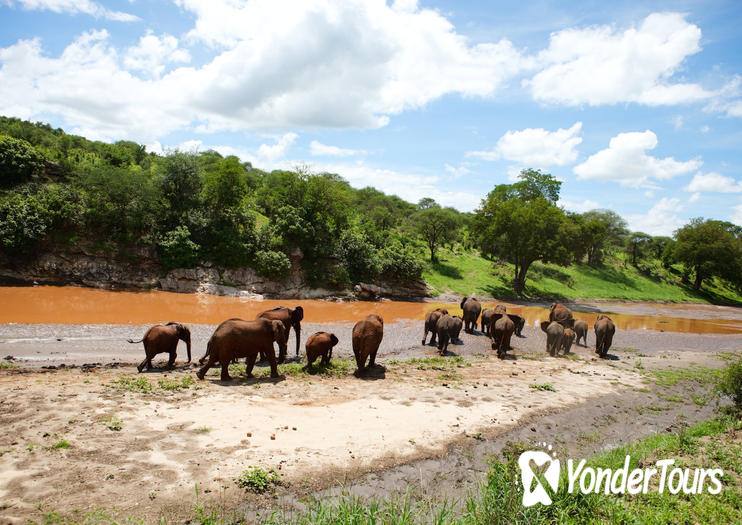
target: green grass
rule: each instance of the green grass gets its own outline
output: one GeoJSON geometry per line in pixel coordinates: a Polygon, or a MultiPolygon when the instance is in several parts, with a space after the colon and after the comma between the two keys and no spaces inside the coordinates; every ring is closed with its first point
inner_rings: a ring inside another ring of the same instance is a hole
{"type": "MultiPolygon", "coordinates": [[[[615,256],[607,257],[605,265],[595,268],[582,264],[565,267],[537,262],[532,265],[527,276],[525,295],[532,298],[599,299],[687,302],[742,303],[742,295],[717,279],[706,280],[698,293],[690,286],[679,283],[678,269],[667,270],[657,261],[643,262],[642,267],[648,267],[648,275],[626,261],[625,254],[618,252],[615,256]]],[[[516,297],[512,290],[513,266],[508,263],[494,263],[479,256],[476,251],[440,249],[438,263],[427,263],[422,277],[433,289],[433,295],[447,293],[495,297],[505,299],[516,297]]]]}
{"type": "Polygon", "coordinates": [[[441,371],[464,367],[468,367],[472,366],[470,361],[466,360],[461,356],[445,357],[437,357],[416,358],[412,358],[404,360],[390,360],[389,365],[410,365],[420,370],[441,370],[441,371]]]}
{"type": "Polygon", "coordinates": [[[190,376],[186,376],[179,380],[175,379],[173,380],[165,379],[161,379],[157,382],[160,389],[174,392],[187,389],[194,385],[195,383],[194,379],[190,376]]]}
{"type": "Polygon", "coordinates": [[[63,439],[62,439],[51,447],[52,450],[64,449],[68,449],[71,448],[71,444],[67,441],[63,439]]]}
{"type": "Polygon", "coordinates": [[[132,378],[123,375],[111,382],[108,386],[115,389],[141,393],[148,393],[153,391],[153,385],[147,378],[143,377],[132,378]]]}
{"type": "Polygon", "coordinates": [[[691,381],[703,384],[709,384],[717,382],[723,373],[721,369],[710,368],[700,365],[695,365],[685,368],[670,368],[658,370],[654,370],[647,372],[651,381],[659,386],[666,387],[671,387],[682,381],[691,381]]]}
{"type": "Polygon", "coordinates": [[[554,386],[550,383],[534,384],[536,383],[532,384],[529,384],[529,387],[536,390],[542,391],[546,391],[555,392],[556,390],[554,386]]]}
{"type": "Polygon", "coordinates": [[[271,489],[277,485],[281,485],[281,480],[279,475],[274,469],[266,470],[260,467],[254,466],[250,466],[237,477],[234,480],[238,487],[254,493],[261,494],[271,489]]]}
{"type": "MultiPolygon", "coordinates": [[[[335,358],[331,360],[329,365],[323,366],[316,362],[311,366],[307,368],[301,363],[294,362],[279,364],[277,368],[279,375],[284,375],[288,377],[295,377],[315,375],[334,377],[342,377],[349,374],[354,370],[356,365],[354,360],[347,358],[335,358]]],[[[229,374],[234,377],[244,376],[246,368],[244,364],[229,364],[229,374]]],[[[254,377],[259,378],[266,378],[270,377],[270,368],[266,367],[256,368],[252,369],[254,377]]],[[[219,368],[217,371],[211,372],[211,375],[219,375],[219,368]]]]}
{"type": "Polygon", "coordinates": [[[0,369],[3,369],[16,368],[18,365],[14,363],[8,362],[0,362],[0,369]]]}
{"type": "MultiPolygon", "coordinates": [[[[279,509],[263,517],[264,522],[274,524],[359,524],[451,524],[462,525],[556,523],[586,524],[601,523],[736,523],[742,512],[742,486],[738,481],[742,471],[742,444],[726,437],[726,433],[740,428],[739,420],[728,417],[708,421],[675,434],[659,434],[623,447],[596,455],[588,459],[587,466],[616,469],[623,467],[626,455],[630,456],[630,470],[642,465],[649,467],[659,459],[674,458],[688,468],[720,468],[724,470],[722,494],[674,495],[667,490],[660,494],[656,490],[645,495],[616,495],[568,493],[566,467],[562,468],[559,490],[553,496],[551,506],[522,507],[522,488],[517,460],[521,452],[532,447],[519,443],[508,443],[503,450],[504,460],[490,460],[487,478],[458,505],[446,500],[434,500],[414,497],[411,491],[386,499],[363,499],[346,492],[335,498],[307,500],[305,510],[298,513],[279,509]]],[[[594,434],[583,434],[580,439],[591,443],[595,438],[594,434]]]]}
{"type": "Polygon", "coordinates": [[[122,427],[122,420],[115,416],[111,416],[111,417],[100,420],[102,421],[100,422],[110,430],[115,431],[120,431],[122,427]]]}

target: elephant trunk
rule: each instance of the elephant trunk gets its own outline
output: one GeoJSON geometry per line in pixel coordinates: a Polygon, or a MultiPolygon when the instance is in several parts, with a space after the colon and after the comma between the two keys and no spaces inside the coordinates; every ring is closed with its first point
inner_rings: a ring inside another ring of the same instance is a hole
{"type": "Polygon", "coordinates": [[[186,341],[187,349],[187,363],[190,363],[191,361],[191,341],[190,336],[189,336],[186,341]]]}
{"type": "Polygon", "coordinates": [[[299,354],[300,340],[301,331],[301,327],[300,323],[294,324],[294,328],[296,337],[296,356],[300,355],[299,354]]]}

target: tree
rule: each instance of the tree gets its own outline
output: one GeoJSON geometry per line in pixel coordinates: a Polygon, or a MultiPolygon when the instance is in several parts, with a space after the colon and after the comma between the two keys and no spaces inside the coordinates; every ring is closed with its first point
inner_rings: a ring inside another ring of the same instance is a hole
{"type": "Polygon", "coordinates": [[[44,158],[33,146],[24,140],[17,139],[6,135],[0,135],[0,187],[5,188],[9,188],[17,184],[30,180],[32,176],[40,174],[44,167],[44,158]]]}
{"type": "Polygon", "coordinates": [[[602,209],[596,209],[584,213],[583,217],[590,241],[587,252],[588,258],[588,264],[595,266],[601,263],[604,255],[605,251],[611,247],[623,246],[625,237],[628,233],[626,221],[613,211],[602,209]]]}
{"type": "Polygon", "coordinates": [[[439,206],[434,199],[427,197],[426,197],[421,199],[418,203],[418,207],[421,211],[422,210],[428,209],[434,207],[439,207],[439,206]]]}
{"type": "Polygon", "coordinates": [[[570,261],[569,237],[566,232],[567,223],[564,211],[555,205],[558,197],[560,183],[550,175],[532,170],[524,170],[520,175],[521,180],[511,185],[499,185],[492,190],[476,212],[476,227],[480,244],[484,245],[495,254],[514,264],[513,290],[519,294],[524,290],[527,273],[532,263],[538,260],[566,264],[570,261]]]}
{"type": "Polygon", "coordinates": [[[437,261],[436,252],[439,246],[446,242],[450,242],[456,238],[456,232],[458,228],[456,213],[450,209],[443,209],[437,206],[433,206],[420,210],[414,217],[415,230],[425,243],[430,251],[430,258],[431,262],[437,261]]]}
{"type": "Polygon", "coordinates": [[[161,189],[165,204],[168,210],[166,220],[167,226],[174,228],[179,224],[184,213],[200,206],[200,198],[202,187],[201,172],[199,164],[195,155],[177,152],[168,156],[165,160],[165,173],[161,183],[161,189]]]}
{"type": "Polygon", "coordinates": [[[627,239],[627,247],[632,258],[632,264],[636,266],[638,257],[642,257],[646,249],[650,244],[652,240],[652,236],[642,232],[632,232],[627,239]]]}
{"type": "Polygon", "coordinates": [[[699,218],[694,218],[687,224],[675,232],[676,243],[672,252],[676,259],[695,272],[693,288],[699,290],[705,278],[716,276],[730,281],[739,286],[742,273],[742,234],[739,227],[729,222],[699,218]]]}

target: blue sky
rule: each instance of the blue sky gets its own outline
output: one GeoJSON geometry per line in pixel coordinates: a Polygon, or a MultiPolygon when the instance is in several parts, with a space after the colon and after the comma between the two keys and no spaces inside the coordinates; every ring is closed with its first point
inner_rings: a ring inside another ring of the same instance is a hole
{"type": "Polygon", "coordinates": [[[428,1],[130,0],[0,0],[0,114],[45,122],[100,141],[133,140],[147,145],[149,151],[214,149],[237,156],[264,170],[307,166],[313,171],[336,171],[357,187],[370,185],[414,202],[426,196],[464,211],[473,210],[496,184],[509,183],[523,167],[544,169],[563,181],[560,205],[572,211],[609,207],[627,219],[631,229],[666,235],[698,215],[742,224],[742,33],[742,4],[734,1],[616,2],[444,2],[428,1]]]}

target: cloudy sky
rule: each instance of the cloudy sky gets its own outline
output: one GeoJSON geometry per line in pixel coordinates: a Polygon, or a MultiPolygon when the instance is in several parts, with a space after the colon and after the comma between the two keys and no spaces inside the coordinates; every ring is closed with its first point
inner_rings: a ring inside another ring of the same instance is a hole
{"type": "Polygon", "coordinates": [[[489,1],[339,0],[0,0],[0,114],[49,123],[89,138],[110,141],[125,139],[146,144],[149,151],[214,149],[236,155],[264,170],[308,165],[312,171],[336,171],[357,187],[370,185],[414,202],[426,196],[464,211],[473,210],[494,185],[512,181],[522,167],[542,168],[563,180],[561,206],[576,211],[609,207],[625,217],[632,229],[665,235],[696,216],[742,222],[742,4],[735,0],[500,2],[489,1]]]}

